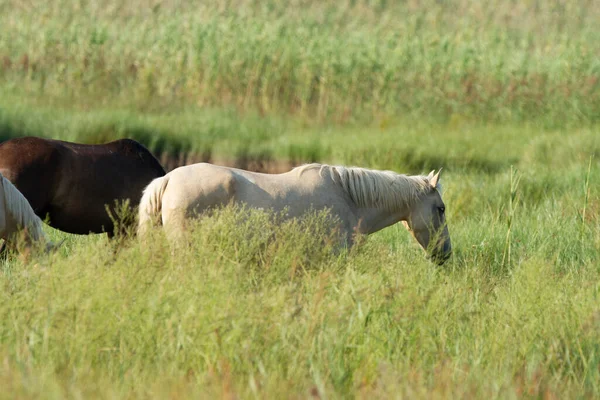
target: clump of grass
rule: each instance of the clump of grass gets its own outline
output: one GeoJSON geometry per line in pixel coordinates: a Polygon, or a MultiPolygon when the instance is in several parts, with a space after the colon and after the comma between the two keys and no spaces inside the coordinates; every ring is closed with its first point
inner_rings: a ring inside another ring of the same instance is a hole
{"type": "Polygon", "coordinates": [[[583,245],[585,235],[586,221],[586,215],[589,199],[590,191],[590,187],[589,185],[592,165],[592,161],[593,157],[591,155],[590,157],[586,177],[584,184],[584,197],[582,209],[581,214],[581,227],[580,240],[583,245]]]}
{"type": "Polygon", "coordinates": [[[518,189],[520,178],[517,170],[516,172],[511,165],[510,174],[510,186],[509,195],[506,213],[507,230],[502,262],[503,267],[511,267],[511,249],[512,239],[511,235],[512,233],[515,213],[518,202],[518,189]]]}
{"type": "MultiPolygon", "coordinates": [[[[174,253],[159,228],[142,242],[134,239],[125,240],[117,253],[105,239],[68,240],[58,254],[2,263],[0,300],[0,352],[6,360],[0,370],[0,379],[13,393],[32,398],[41,393],[58,398],[95,390],[98,396],[133,397],[160,397],[167,393],[189,398],[200,394],[268,397],[316,393],[326,397],[410,395],[420,397],[459,395],[478,397],[552,394],[559,397],[594,395],[598,392],[598,360],[593,349],[598,340],[596,291],[598,272],[592,255],[595,251],[593,242],[581,247],[578,215],[564,216],[568,199],[580,202],[578,192],[568,192],[540,203],[521,203],[512,237],[511,264],[501,269],[506,233],[504,221],[483,208],[470,211],[470,219],[459,222],[451,209],[452,192],[447,202],[455,255],[449,266],[441,268],[427,262],[419,248],[402,228],[389,228],[368,238],[350,253],[331,252],[331,219],[317,213],[302,221],[279,224],[276,215],[233,208],[222,209],[194,224],[183,247],[174,253]]],[[[506,189],[506,177],[477,190],[502,195],[506,189]]],[[[501,214],[502,196],[494,213],[501,214]]]]}

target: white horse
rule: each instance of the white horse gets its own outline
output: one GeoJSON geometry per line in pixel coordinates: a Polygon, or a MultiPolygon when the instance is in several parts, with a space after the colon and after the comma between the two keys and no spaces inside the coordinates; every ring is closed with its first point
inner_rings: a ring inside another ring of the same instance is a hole
{"type": "Polygon", "coordinates": [[[47,238],[42,228],[42,221],[34,212],[26,198],[23,195],[10,181],[0,174],[0,238],[5,240],[6,244],[13,243],[20,233],[24,233],[26,244],[30,246],[33,242],[44,241],[48,245],[48,249],[54,246],[47,238]]]}
{"type": "Polygon", "coordinates": [[[210,209],[233,202],[256,208],[280,212],[285,209],[289,218],[298,217],[310,210],[329,209],[331,214],[339,218],[345,245],[352,246],[355,233],[370,234],[403,220],[419,243],[437,263],[442,264],[451,254],[451,244],[445,217],[445,207],[438,189],[440,172],[434,175],[434,170],[427,176],[413,176],[401,175],[391,171],[380,171],[361,168],[310,164],[295,168],[287,173],[277,174],[257,173],[205,163],[200,163],[177,168],[162,177],[153,180],[145,189],[140,203],[138,233],[141,237],[152,224],[162,223],[168,235],[172,237],[185,229],[185,221],[210,209]]]}

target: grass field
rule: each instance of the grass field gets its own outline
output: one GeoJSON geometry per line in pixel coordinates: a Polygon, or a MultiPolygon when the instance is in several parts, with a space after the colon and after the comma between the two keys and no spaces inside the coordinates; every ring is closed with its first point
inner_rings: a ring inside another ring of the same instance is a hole
{"type": "Polygon", "coordinates": [[[600,7],[594,0],[517,2],[500,0],[483,3],[471,0],[403,2],[396,5],[386,1],[325,1],[297,0],[287,4],[276,1],[233,0],[212,5],[196,2],[137,0],[131,3],[56,0],[52,2],[4,0],[0,1],[0,68],[4,93],[14,91],[31,99],[54,99],[53,104],[77,104],[77,108],[115,107],[158,112],[183,108],[230,105],[241,110],[257,110],[263,114],[290,113],[321,121],[349,122],[406,115],[447,120],[456,117],[494,121],[541,121],[549,126],[598,121],[600,32],[596,29],[600,7]]]}
{"type": "Polygon", "coordinates": [[[72,236],[48,229],[53,239],[66,241],[54,255],[15,255],[0,264],[0,398],[531,398],[596,398],[600,396],[600,80],[600,5],[593,1],[364,1],[232,1],[216,3],[135,0],[130,2],[0,0],[0,140],[28,134],[91,143],[131,136],[150,147],[167,167],[203,160],[274,172],[309,161],[346,164],[416,174],[443,167],[442,180],[454,255],[442,268],[429,263],[412,237],[399,225],[369,237],[342,255],[321,244],[330,232],[322,214],[277,228],[260,212],[245,218],[230,208],[200,222],[190,234],[190,245],[174,254],[158,231],[146,244],[133,239],[110,243],[104,236],[72,236]]]}

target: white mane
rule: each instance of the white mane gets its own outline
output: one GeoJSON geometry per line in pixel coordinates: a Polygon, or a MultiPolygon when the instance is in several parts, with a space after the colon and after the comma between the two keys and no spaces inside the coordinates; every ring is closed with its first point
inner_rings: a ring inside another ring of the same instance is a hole
{"type": "Polygon", "coordinates": [[[299,174],[310,169],[319,169],[319,174],[327,172],[332,180],[345,190],[355,204],[361,207],[374,207],[393,211],[412,206],[420,195],[433,189],[426,176],[409,176],[396,173],[392,171],[382,171],[356,167],[332,166],[324,164],[308,164],[297,168],[299,174]]]}
{"type": "Polygon", "coordinates": [[[5,202],[5,210],[0,210],[6,214],[10,214],[20,229],[26,227],[31,238],[35,240],[45,237],[42,227],[42,221],[34,212],[26,198],[23,195],[10,181],[0,174],[2,190],[5,202]]]}

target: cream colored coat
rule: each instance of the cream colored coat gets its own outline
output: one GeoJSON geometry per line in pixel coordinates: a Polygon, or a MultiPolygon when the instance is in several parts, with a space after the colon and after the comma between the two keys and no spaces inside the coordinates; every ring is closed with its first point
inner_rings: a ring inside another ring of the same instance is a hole
{"type": "Polygon", "coordinates": [[[0,174],[0,237],[7,242],[13,241],[17,234],[23,230],[26,235],[26,240],[30,243],[34,241],[47,240],[42,228],[42,221],[34,212],[27,200],[10,181],[0,174]]]}
{"type": "Polygon", "coordinates": [[[217,206],[222,206],[231,202],[278,212],[287,210],[287,218],[299,217],[311,210],[329,209],[330,213],[341,221],[341,229],[346,245],[352,245],[354,234],[369,234],[401,221],[406,221],[419,243],[434,256],[446,259],[450,251],[450,239],[445,222],[444,205],[437,189],[439,175],[419,176],[407,176],[388,171],[382,171],[315,164],[304,165],[282,174],[262,174],[204,163],[199,163],[178,168],[151,182],[145,190],[140,203],[138,233],[142,236],[152,223],[161,223],[171,237],[185,229],[185,221],[217,206]],[[431,239],[436,234],[434,249],[429,249],[431,239]]]}

